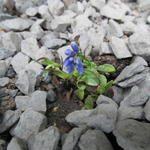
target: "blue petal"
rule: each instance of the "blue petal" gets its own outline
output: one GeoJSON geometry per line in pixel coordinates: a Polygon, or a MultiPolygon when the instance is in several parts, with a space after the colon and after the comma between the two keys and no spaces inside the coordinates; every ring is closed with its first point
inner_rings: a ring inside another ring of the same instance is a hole
{"type": "Polygon", "coordinates": [[[78,45],[74,42],[72,42],[71,45],[72,49],[76,52],[79,50],[78,45]]]}
{"type": "Polygon", "coordinates": [[[67,57],[64,61],[63,66],[64,64],[64,67],[68,65],[70,63],[69,58],[71,57],[67,57]]]}
{"type": "Polygon", "coordinates": [[[67,72],[67,73],[71,73],[74,69],[74,63],[73,62],[71,63],[66,66],[65,67],[65,68],[67,72]]]}
{"type": "Polygon", "coordinates": [[[66,49],[65,54],[68,56],[73,56],[74,55],[74,51],[73,51],[70,49],[66,49]]]}
{"type": "Polygon", "coordinates": [[[79,74],[82,74],[84,72],[84,68],[82,63],[79,59],[78,56],[75,61],[76,65],[76,69],[77,69],[79,74]]]}

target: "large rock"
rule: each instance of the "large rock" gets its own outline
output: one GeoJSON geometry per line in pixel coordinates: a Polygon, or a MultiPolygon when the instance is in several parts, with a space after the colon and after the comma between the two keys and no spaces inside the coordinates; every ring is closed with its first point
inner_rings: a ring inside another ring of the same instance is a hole
{"type": "Polygon", "coordinates": [[[36,59],[36,55],[40,48],[39,47],[37,40],[35,38],[31,37],[32,38],[28,38],[22,41],[21,44],[21,51],[25,54],[33,59],[36,59]]]}
{"type": "Polygon", "coordinates": [[[0,78],[0,87],[2,87],[6,86],[9,82],[9,78],[7,77],[2,77],[4,78],[0,78]]]}
{"type": "Polygon", "coordinates": [[[141,74],[137,74],[128,79],[127,79],[124,81],[118,83],[118,87],[119,86],[123,88],[128,88],[136,85],[140,83],[145,80],[146,74],[144,73],[139,73],[141,74]]]}
{"type": "Polygon", "coordinates": [[[48,5],[50,12],[54,15],[61,15],[64,11],[64,3],[62,1],[58,0],[52,1],[54,0],[47,0],[48,5]]]}
{"type": "Polygon", "coordinates": [[[29,150],[57,150],[58,144],[60,138],[60,134],[58,129],[56,127],[50,126],[50,127],[35,135],[30,138],[29,137],[28,144],[29,150]]]}
{"type": "Polygon", "coordinates": [[[4,77],[6,73],[7,69],[7,65],[5,61],[4,60],[0,60],[0,77],[4,77]]]}
{"type": "Polygon", "coordinates": [[[132,57],[132,55],[129,50],[124,40],[116,37],[112,37],[110,41],[110,45],[112,49],[112,50],[117,58],[120,59],[132,57]]]}
{"type": "Polygon", "coordinates": [[[16,104],[16,107],[21,110],[24,111],[29,108],[31,108],[36,111],[44,113],[46,112],[46,99],[47,93],[43,91],[36,91],[32,93],[31,96],[16,96],[15,100],[16,104]]]}
{"type": "Polygon", "coordinates": [[[96,109],[90,110],[84,110],[76,111],[71,113],[66,117],[66,121],[69,123],[73,124],[77,126],[81,125],[85,125],[89,127],[99,128],[100,129],[105,132],[109,133],[110,132],[114,129],[117,117],[117,107],[118,107],[116,103],[112,100],[106,97],[102,97],[102,96],[98,98],[98,107],[97,105],[96,109]]]}
{"type": "Polygon", "coordinates": [[[149,99],[150,95],[147,91],[147,90],[144,89],[146,88],[142,89],[137,86],[133,86],[135,87],[132,87],[131,92],[125,97],[124,101],[126,101],[126,103],[127,103],[131,106],[140,106],[144,105],[147,101],[149,99]]]}
{"type": "Polygon", "coordinates": [[[12,31],[10,30],[15,31],[22,31],[26,29],[30,29],[29,28],[33,23],[34,22],[29,19],[17,18],[13,18],[15,19],[11,19],[0,22],[0,29],[8,31],[12,31]]]}
{"type": "Polygon", "coordinates": [[[106,1],[107,0],[90,0],[91,5],[100,11],[103,6],[105,5],[106,1]]]}
{"type": "Polygon", "coordinates": [[[117,20],[123,20],[123,17],[124,19],[126,13],[130,11],[129,7],[120,1],[109,1],[101,10],[101,14],[106,17],[117,20]]]}
{"type": "Polygon", "coordinates": [[[119,37],[123,36],[123,32],[120,25],[116,22],[111,19],[112,20],[109,20],[108,34],[108,36],[111,36],[109,37],[114,36],[119,37]]]}
{"type": "Polygon", "coordinates": [[[0,48],[1,48],[0,52],[1,56],[0,54],[0,59],[8,58],[8,57],[12,56],[15,52],[20,50],[21,48],[21,43],[20,45],[22,38],[21,40],[21,36],[19,34],[12,32],[7,32],[9,33],[5,33],[0,36],[0,48]]]}
{"type": "Polygon", "coordinates": [[[149,59],[150,55],[150,35],[149,33],[145,33],[137,32],[139,33],[134,33],[131,37],[130,35],[129,41],[129,45],[131,52],[135,55],[139,55],[145,57],[149,59]]]}
{"type": "Polygon", "coordinates": [[[145,117],[149,122],[150,120],[150,98],[149,98],[147,103],[146,104],[144,108],[145,117]]]}
{"type": "Polygon", "coordinates": [[[83,127],[75,128],[72,129],[68,134],[65,139],[64,143],[62,147],[62,150],[74,150],[75,147],[79,140],[81,135],[86,131],[86,127],[84,125],[83,127]]]}
{"type": "Polygon", "coordinates": [[[36,81],[36,72],[35,72],[32,70],[24,71],[24,70],[20,72],[19,72],[17,81],[16,82],[16,87],[23,93],[28,95],[29,94],[33,92],[35,87],[36,81]]]}
{"type": "Polygon", "coordinates": [[[125,81],[125,80],[130,78],[135,75],[140,73],[145,70],[145,66],[139,62],[135,61],[137,62],[134,62],[128,66],[127,65],[115,80],[114,84],[115,83],[119,83],[121,81],[125,81]]]}
{"type": "Polygon", "coordinates": [[[17,138],[12,138],[12,139],[8,145],[7,150],[27,150],[27,146],[26,143],[21,140],[17,138]]]}
{"type": "Polygon", "coordinates": [[[149,143],[150,135],[150,131],[149,133],[150,127],[149,123],[146,123],[137,121],[130,119],[126,119],[128,120],[119,121],[117,124],[116,128],[113,132],[117,139],[118,144],[125,150],[149,150],[150,146],[150,141],[149,143]]]}
{"type": "Polygon", "coordinates": [[[113,150],[113,148],[111,144],[103,132],[99,130],[89,130],[85,132],[81,137],[79,141],[79,146],[81,150],[102,150],[100,149],[105,150],[113,150]]]}
{"type": "Polygon", "coordinates": [[[11,133],[12,135],[17,137],[23,140],[27,141],[31,135],[36,134],[40,131],[44,129],[46,125],[47,121],[46,117],[40,113],[37,112],[32,110],[33,109],[27,109],[21,116],[19,121],[17,125],[11,130],[11,133]]]}
{"type": "Polygon", "coordinates": [[[149,10],[150,8],[150,1],[148,0],[137,0],[139,4],[140,9],[143,10],[149,10]]]}
{"type": "Polygon", "coordinates": [[[31,7],[39,6],[45,3],[47,1],[43,0],[32,0],[28,1],[20,0],[15,0],[15,6],[18,12],[19,11],[21,13],[25,13],[26,10],[31,7]]]}
{"type": "Polygon", "coordinates": [[[25,69],[25,67],[28,63],[30,59],[29,57],[25,55],[21,52],[18,53],[13,57],[11,61],[11,65],[12,65],[14,70],[15,70],[16,73],[18,73],[23,70],[25,69]]]}
{"type": "Polygon", "coordinates": [[[73,21],[73,18],[76,14],[73,12],[69,10],[67,11],[65,11],[65,13],[63,15],[54,17],[54,18],[51,23],[50,26],[51,24],[51,29],[58,32],[65,32],[67,28],[67,27],[71,25],[73,21]]]}
{"type": "Polygon", "coordinates": [[[7,130],[11,127],[18,121],[21,114],[21,111],[19,110],[13,111],[9,110],[5,112],[3,118],[2,123],[0,125],[0,133],[1,133],[7,130]]]}

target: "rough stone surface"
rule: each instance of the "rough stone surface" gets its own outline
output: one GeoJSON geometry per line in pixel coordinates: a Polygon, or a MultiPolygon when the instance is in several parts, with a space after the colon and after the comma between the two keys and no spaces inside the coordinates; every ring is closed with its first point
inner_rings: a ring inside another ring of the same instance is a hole
{"type": "Polygon", "coordinates": [[[8,145],[7,150],[27,150],[27,145],[21,140],[17,138],[12,138],[12,139],[8,145]]]}
{"type": "Polygon", "coordinates": [[[2,133],[7,130],[11,127],[18,121],[21,114],[21,111],[19,110],[13,111],[9,110],[5,112],[4,115],[2,123],[0,125],[0,133],[2,133]]]}
{"type": "Polygon", "coordinates": [[[18,74],[18,78],[16,82],[16,86],[21,92],[25,94],[29,94],[33,92],[35,87],[36,81],[36,73],[34,71],[30,70],[26,71],[22,71],[18,74]]]}
{"type": "Polygon", "coordinates": [[[12,65],[14,70],[15,70],[16,73],[18,73],[23,70],[25,69],[25,67],[28,63],[30,59],[29,58],[29,57],[20,52],[18,53],[12,58],[11,65],[12,65]]]}
{"type": "Polygon", "coordinates": [[[16,2],[15,5],[15,6],[18,12],[19,11],[21,13],[25,13],[25,12],[28,8],[37,6],[41,5],[45,3],[45,0],[32,0],[28,1],[20,0],[13,0],[16,2]]]}
{"type": "Polygon", "coordinates": [[[120,1],[109,1],[107,5],[104,6],[101,10],[101,14],[104,16],[112,19],[121,20],[123,19],[127,11],[128,12],[130,11],[129,7],[120,1]]]}
{"type": "Polygon", "coordinates": [[[7,69],[7,65],[5,61],[1,60],[0,61],[0,77],[4,77],[6,73],[7,69]]]}
{"type": "Polygon", "coordinates": [[[50,127],[44,130],[36,135],[33,135],[28,141],[29,150],[57,150],[58,144],[60,138],[60,134],[58,129],[56,127],[50,126],[50,127]]]}
{"type": "Polygon", "coordinates": [[[46,112],[46,99],[47,93],[44,91],[36,91],[32,93],[31,96],[18,96],[15,98],[16,106],[19,109],[23,111],[24,111],[29,108],[31,108],[36,111],[44,113],[46,112]]]}
{"type": "Polygon", "coordinates": [[[27,109],[21,116],[19,121],[16,127],[14,127],[11,131],[11,133],[12,135],[17,137],[23,140],[27,141],[30,136],[34,134],[36,134],[40,131],[45,128],[47,120],[45,116],[40,113],[37,112],[32,110],[33,109],[27,109]]]}
{"type": "Polygon", "coordinates": [[[145,117],[149,122],[150,120],[150,98],[149,98],[147,103],[146,104],[144,108],[145,117]]]}
{"type": "Polygon", "coordinates": [[[4,78],[0,78],[0,87],[2,87],[6,86],[9,82],[9,78],[7,77],[2,77],[4,78]]]}
{"type": "Polygon", "coordinates": [[[68,134],[65,139],[64,143],[62,147],[62,150],[73,150],[78,142],[78,140],[79,140],[81,135],[86,131],[86,127],[84,125],[83,127],[75,128],[72,129],[68,134]]]}
{"type": "Polygon", "coordinates": [[[132,55],[127,47],[127,46],[124,41],[123,39],[120,39],[116,37],[112,37],[110,43],[112,49],[116,57],[119,59],[127,58],[132,57],[132,55]]]}
{"type": "Polygon", "coordinates": [[[123,33],[120,25],[116,22],[112,20],[109,21],[109,25],[108,32],[109,36],[114,36],[119,37],[123,36],[123,33]]]}
{"type": "Polygon", "coordinates": [[[15,31],[22,31],[26,29],[28,29],[32,24],[34,22],[28,19],[16,18],[12,19],[11,19],[0,22],[0,28],[7,31],[12,31],[10,30],[15,31]]]}
{"type": "Polygon", "coordinates": [[[140,33],[134,33],[129,39],[129,45],[131,52],[135,55],[139,55],[147,58],[148,57],[150,56],[150,33],[144,33],[138,32],[140,33]]]}
{"type": "Polygon", "coordinates": [[[36,39],[31,37],[31,38],[26,39],[21,42],[21,51],[25,54],[33,59],[36,59],[36,55],[39,49],[39,47],[36,39]]]}
{"type": "Polygon", "coordinates": [[[90,0],[91,5],[100,11],[103,6],[105,5],[106,1],[104,0],[90,0]]]}
{"type": "Polygon", "coordinates": [[[48,6],[50,11],[53,15],[61,15],[63,13],[64,9],[64,3],[59,0],[54,0],[56,1],[50,0],[46,1],[48,2],[48,6]]]}
{"type": "Polygon", "coordinates": [[[81,125],[85,125],[91,127],[98,128],[105,132],[109,133],[110,132],[114,129],[117,117],[117,104],[113,101],[110,99],[109,98],[109,102],[103,101],[98,105],[96,109],[90,110],[84,110],[76,111],[71,113],[66,117],[66,121],[70,123],[78,126],[81,125]]]}
{"type": "Polygon", "coordinates": [[[108,140],[104,133],[102,131],[98,130],[88,130],[87,132],[82,135],[79,142],[79,146],[81,150],[99,150],[97,149],[101,150],[99,149],[108,150],[113,150],[113,148],[111,144],[108,140]]]}
{"type": "Polygon", "coordinates": [[[146,123],[137,121],[130,119],[126,119],[128,120],[119,121],[117,125],[115,131],[114,129],[114,133],[117,139],[117,141],[121,147],[125,150],[149,150],[150,145],[149,141],[150,135],[149,129],[150,131],[150,127],[149,123],[146,123]]]}

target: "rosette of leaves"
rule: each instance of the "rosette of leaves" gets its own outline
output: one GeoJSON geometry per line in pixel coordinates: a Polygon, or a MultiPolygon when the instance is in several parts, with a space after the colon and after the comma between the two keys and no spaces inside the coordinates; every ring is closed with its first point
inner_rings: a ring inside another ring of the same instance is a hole
{"type": "Polygon", "coordinates": [[[71,48],[73,49],[68,49],[64,52],[67,56],[62,65],[50,60],[47,58],[42,58],[38,60],[42,63],[40,64],[46,65],[45,70],[51,70],[52,74],[53,74],[65,80],[70,80],[70,78],[72,82],[76,87],[76,88],[74,92],[80,99],[84,101],[84,108],[87,109],[92,109],[97,98],[100,94],[104,94],[107,88],[111,87],[113,83],[113,81],[108,81],[105,74],[109,74],[116,71],[113,65],[109,64],[105,64],[97,66],[97,65],[88,58],[84,56],[84,55],[79,48],[77,44],[73,42],[72,44],[71,42],[71,48]]]}

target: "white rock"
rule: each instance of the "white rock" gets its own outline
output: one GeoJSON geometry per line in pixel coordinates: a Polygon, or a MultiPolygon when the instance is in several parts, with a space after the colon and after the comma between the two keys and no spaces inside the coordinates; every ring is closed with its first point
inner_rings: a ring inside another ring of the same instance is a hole
{"type": "Polygon", "coordinates": [[[114,1],[116,2],[110,1],[101,9],[101,14],[106,17],[113,19],[119,20],[123,20],[124,17],[127,11],[128,12],[130,11],[129,7],[120,1],[114,1]]]}
{"type": "Polygon", "coordinates": [[[5,61],[4,60],[0,60],[0,77],[4,77],[6,73],[7,69],[7,65],[5,61]]]}
{"type": "Polygon", "coordinates": [[[144,108],[145,117],[149,122],[150,120],[150,100],[149,98],[144,108]]]}
{"type": "Polygon", "coordinates": [[[38,52],[37,52],[36,56],[36,60],[37,60],[43,57],[49,58],[50,60],[54,60],[54,55],[52,54],[52,50],[48,49],[47,48],[43,46],[43,48],[42,46],[38,52]]]}
{"type": "Polygon", "coordinates": [[[142,10],[149,10],[150,8],[150,1],[148,0],[138,0],[139,6],[142,10]]]}
{"type": "Polygon", "coordinates": [[[52,0],[47,0],[48,5],[50,12],[54,15],[61,15],[64,11],[64,3],[63,2],[59,0],[54,0],[56,1],[52,0]]]}
{"type": "Polygon", "coordinates": [[[7,148],[7,150],[27,150],[27,146],[26,143],[19,139],[14,137],[13,139],[12,137],[12,139],[8,145],[7,148]]]}
{"type": "Polygon", "coordinates": [[[125,43],[123,39],[120,39],[116,37],[112,37],[110,42],[110,46],[111,46],[113,52],[118,59],[126,58],[131,57],[132,57],[132,55],[128,49],[126,44],[125,43]]]}
{"type": "Polygon", "coordinates": [[[45,3],[45,0],[32,0],[28,1],[22,0],[14,0],[15,2],[15,6],[18,12],[23,13],[25,13],[26,9],[31,8],[29,7],[34,7],[39,6],[45,3]]]}
{"type": "Polygon", "coordinates": [[[7,77],[2,77],[4,78],[0,78],[0,87],[3,87],[9,83],[9,78],[7,77]]]}
{"type": "Polygon", "coordinates": [[[27,141],[30,136],[34,134],[38,134],[37,133],[45,128],[47,121],[46,117],[40,113],[37,112],[32,110],[33,109],[27,109],[21,116],[19,121],[17,125],[11,130],[11,135],[15,136],[25,141],[27,141]]]}
{"type": "Polygon", "coordinates": [[[150,16],[148,16],[147,21],[150,25],[150,16]]]}
{"type": "Polygon", "coordinates": [[[47,93],[44,91],[38,91],[38,90],[34,92],[29,96],[16,96],[15,100],[17,109],[22,110],[20,111],[25,111],[26,109],[31,108],[36,111],[38,112],[45,113],[46,111],[46,101],[47,93]]]}
{"type": "Polygon", "coordinates": [[[18,75],[18,80],[16,82],[16,86],[22,93],[27,94],[27,95],[32,93],[34,90],[36,82],[36,73],[34,71],[30,70],[26,71],[21,71],[18,75]]]}
{"type": "Polygon", "coordinates": [[[46,21],[51,21],[53,18],[49,11],[49,10],[47,5],[41,5],[40,7],[39,5],[38,12],[42,17],[42,18],[48,20],[46,21]]]}
{"type": "Polygon", "coordinates": [[[31,70],[35,72],[36,74],[36,76],[40,74],[42,72],[43,66],[41,64],[34,61],[32,61],[27,65],[26,64],[25,69],[26,71],[31,70]]]}
{"type": "Polygon", "coordinates": [[[106,1],[107,0],[90,0],[91,5],[96,8],[100,11],[103,6],[105,5],[106,1]]]}
{"type": "Polygon", "coordinates": [[[40,19],[38,20],[31,26],[30,30],[31,32],[34,36],[35,37],[37,38],[35,39],[40,39],[44,34],[44,30],[42,29],[40,25],[45,21],[42,19],[40,19]]]}
{"type": "Polygon", "coordinates": [[[116,22],[112,20],[109,20],[108,34],[110,35],[107,35],[111,37],[112,36],[120,37],[123,36],[123,33],[120,25],[116,22]]]}
{"type": "Polygon", "coordinates": [[[144,33],[138,32],[139,33],[134,33],[131,37],[130,35],[129,42],[129,47],[131,51],[134,55],[138,55],[148,58],[150,57],[150,35],[149,33],[145,33],[144,31],[144,33]]]}
{"type": "Polygon", "coordinates": [[[21,47],[21,43],[20,45],[22,39],[20,35],[16,33],[12,32],[10,32],[2,34],[2,36],[0,38],[1,47],[4,47],[6,49],[13,51],[13,52],[20,51],[21,47]]]}
{"type": "Polygon", "coordinates": [[[36,7],[31,7],[26,10],[26,15],[31,16],[35,16],[38,12],[38,8],[36,7]]]}
{"type": "Polygon", "coordinates": [[[59,16],[57,16],[52,20],[51,25],[51,29],[58,32],[65,32],[67,27],[71,25],[73,21],[73,19],[72,19],[76,14],[69,10],[70,11],[65,11],[65,13],[63,15],[59,16]]]}
{"type": "Polygon", "coordinates": [[[108,42],[102,42],[101,45],[100,52],[99,50],[99,55],[108,54],[113,54],[112,50],[109,45],[108,42]]]}
{"type": "Polygon", "coordinates": [[[25,67],[29,62],[30,58],[22,53],[20,52],[18,53],[13,57],[11,61],[11,66],[12,64],[13,68],[17,74],[21,71],[25,69],[25,67]]]}
{"type": "Polygon", "coordinates": [[[130,21],[129,21],[125,22],[125,23],[121,25],[122,29],[125,34],[129,35],[134,33],[136,29],[136,25],[132,22],[130,21]]]}
{"type": "Polygon", "coordinates": [[[34,22],[29,19],[17,18],[13,18],[15,19],[11,19],[0,22],[0,29],[2,29],[8,31],[12,30],[15,31],[22,31],[26,29],[30,29],[29,28],[33,23],[34,22]]]}
{"type": "Polygon", "coordinates": [[[31,37],[31,38],[26,39],[21,42],[21,51],[25,54],[33,59],[36,59],[36,53],[38,52],[39,48],[38,44],[36,39],[31,37]]]}
{"type": "Polygon", "coordinates": [[[78,15],[75,19],[72,25],[72,28],[73,32],[79,32],[79,33],[84,31],[85,30],[90,29],[88,28],[92,27],[93,23],[89,20],[87,16],[82,14],[83,15],[78,15]]]}

